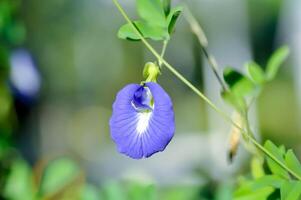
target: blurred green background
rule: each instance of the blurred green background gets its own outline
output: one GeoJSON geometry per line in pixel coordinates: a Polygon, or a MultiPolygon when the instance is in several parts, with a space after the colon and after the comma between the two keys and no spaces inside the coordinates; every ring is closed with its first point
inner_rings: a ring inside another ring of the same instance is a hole
{"type": "MultiPolygon", "coordinates": [[[[117,92],[126,84],[142,82],[142,71],[145,62],[155,60],[141,43],[119,40],[116,35],[118,28],[125,22],[111,1],[106,0],[0,0],[0,199],[26,200],[37,199],[63,199],[148,200],[159,199],[168,200],[231,199],[231,194],[238,174],[248,174],[248,155],[241,146],[233,163],[227,162],[227,154],[230,126],[211,110],[193,93],[167,70],[163,69],[159,82],[172,97],[176,118],[176,135],[165,151],[145,160],[132,160],[118,153],[110,137],[108,122],[111,114],[111,106],[117,92]]],[[[301,87],[301,17],[300,13],[301,2],[297,0],[248,0],[244,1],[236,0],[215,1],[201,0],[173,1],[174,4],[187,3],[201,24],[209,40],[209,48],[222,68],[230,65],[242,70],[245,62],[252,60],[264,65],[272,52],[280,45],[287,44],[291,51],[289,59],[285,64],[276,80],[268,85],[252,111],[253,128],[257,131],[263,141],[268,138],[279,144],[283,144],[294,150],[301,158],[301,127],[300,123],[301,87]]],[[[181,17],[176,27],[176,31],[167,49],[166,59],[213,100],[231,114],[231,109],[222,103],[219,94],[219,87],[202,55],[197,39],[191,32],[185,19],[181,17]]],[[[134,0],[125,0],[121,3],[132,18],[137,16],[134,0]]],[[[158,43],[152,43],[157,49],[162,46],[158,43]]]]}

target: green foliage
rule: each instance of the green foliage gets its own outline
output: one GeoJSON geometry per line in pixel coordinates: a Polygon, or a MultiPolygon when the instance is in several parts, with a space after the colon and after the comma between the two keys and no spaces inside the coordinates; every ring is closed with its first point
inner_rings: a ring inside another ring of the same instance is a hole
{"type": "Polygon", "coordinates": [[[17,45],[22,44],[26,37],[26,30],[24,24],[22,22],[16,21],[17,22],[10,23],[6,28],[3,33],[6,38],[10,44],[11,43],[17,45]]]}
{"type": "Polygon", "coordinates": [[[225,102],[226,102],[230,105],[234,107],[237,111],[242,112],[246,107],[246,103],[244,99],[238,96],[234,93],[230,91],[222,91],[221,95],[225,102]]]}
{"type": "Polygon", "coordinates": [[[155,200],[157,199],[156,194],[156,189],[154,185],[152,184],[143,184],[135,182],[133,182],[129,184],[128,189],[128,199],[133,200],[138,200],[142,199],[147,200],[155,200]]]}
{"type": "Polygon", "coordinates": [[[126,200],[126,194],[124,189],[126,188],[122,187],[119,183],[115,182],[111,182],[109,183],[108,183],[104,186],[102,192],[103,190],[104,199],[109,200],[126,200]]]}
{"type": "Polygon", "coordinates": [[[223,99],[238,110],[238,111],[242,112],[246,107],[245,97],[253,92],[255,88],[255,86],[252,81],[241,73],[234,69],[230,67],[226,67],[223,74],[224,79],[227,84],[229,88],[229,90],[227,91],[223,91],[222,94],[223,99]]]}
{"type": "Polygon", "coordinates": [[[74,199],[93,200],[97,200],[101,199],[100,192],[97,188],[89,184],[84,184],[84,180],[81,176],[79,168],[72,160],[66,158],[62,158],[51,161],[44,169],[42,179],[36,183],[38,174],[34,174],[38,171],[34,171],[23,159],[17,158],[11,165],[8,176],[3,189],[3,196],[8,199],[13,200],[29,200],[52,199],[65,200],[74,199]]]}
{"type": "Polygon", "coordinates": [[[68,159],[64,158],[60,159],[57,159],[49,163],[49,164],[45,170],[41,181],[40,192],[43,196],[47,196],[53,194],[57,192],[79,176],[79,169],[77,165],[72,161],[68,159]]]}
{"type": "MultiPolygon", "coordinates": [[[[267,163],[269,167],[273,174],[277,175],[285,179],[289,179],[289,175],[287,171],[281,167],[280,165],[273,160],[271,158],[267,157],[267,163]]],[[[283,151],[275,145],[270,141],[267,141],[264,146],[268,151],[280,161],[283,163],[285,163],[284,156],[285,156],[285,152],[283,151]]]]}
{"type": "MultiPolygon", "coordinates": [[[[158,190],[152,182],[146,181],[117,181],[108,182],[100,188],[85,182],[84,178],[82,179],[78,179],[81,170],[78,165],[68,158],[60,158],[49,162],[45,167],[41,166],[34,170],[22,159],[18,159],[13,162],[3,190],[4,197],[11,200],[39,200],[46,199],[67,200],[71,199],[92,200],[99,200],[103,199],[108,200],[156,200],[160,199],[169,200],[181,200],[185,199],[189,200],[198,199],[200,188],[195,186],[181,186],[165,188],[158,190]],[[42,175],[41,180],[39,180],[40,172],[42,169],[42,175]]],[[[232,188],[227,185],[222,185],[224,186],[219,188],[218,193],[220,198],[216,197],[216,200],[231,200],[232,188]],[[223,198],[225,194],[228,198],[223,198]]]]}
{"type": "MultiPolygon", "coordinates": [[[[154,28],[149,24],[143,21],[134,21],[133,23],[134,25],[140,32],[143,36],[145,38],[150,38],[154,40],[164,40],[164,39],[169,37],[169,36],[165,29],[161,27],[158,27],[154,28]]],[[[133,29],[131,25],[129,24],[125,24],[119,29],[118,36],[119,38],[131,40],[140,40],[140,38],[133,29]]]]}
{"type": "MultiPolygon", "coordinates": [[[[280,191],[280,196],[276,198],[283,200],[297,200],[301,198],[301,181],[296,179],[296,178],[293,174],[289,174],[287,170],[283,168],[268,156],[266,156],[266,162],[269,170],[271,174],[267,172],[263,172],[263,162],[257,162],[257,160],[255,164],[253,160],[251,163],[251,168],[253,176],[253,180],[243,180],[240,184],[238,188],[235,192],[235,199],[268,199],[273,194],[273,199],[279,193],[272,193],[277,190],[280,191]],[[255,173],[252,171],[258,171],[255,173]]],[[[270,141],[266,141],[264,148],[268,150],[271,154],[271,155],[275,157],[282,163],[289,168],[291,172],[300,176],[301,169],[301,165],[297,158],[291,149],[287,151],[283,146],[278,147],[270,141]]],[[[257,159],[261,160],[260,158],[256,157],[252,159],[257,159]]]]}
{"type": "MultiPolygon", "coordinates": [[[[281,195],[281,200],[292,199],[298,199],[301,193],[300,186],[300,180],[296,181],[295,179],[301,177],[301,165],[292,150],[286,151],[283,146],[278,147],[270,141],[267,141],[263,147],[271,156],[266,156],[266,163],[271,174],[266,173],[263,166],[264,162],[260,157],[253,158],[251,162],[251,172],[254,180],[246,180],[241,182],[240,185],[234,194],[234,199],[239,200],[267,199],[278,194],[276,191],[280,191],[281,195]]],[[[251,102],[247,103],[247,97],[256,98],[259,93],[266,83],[274,79],[281,65],[287,57],[289,52],[287,47],[281,47],[273,54],[269,60],[265,72],[263,68],[254,62],[247,63],[246,66],[248,72],[248,76],[246,76],[232,68],[227,67],[224,71],[224,79],[228,86],[228,90],[222,92],[222,96],[226,102],[230,103],[236,110],[242,113],[245,113],[251,102]]]]}
{"type": "Polygon", "coordinates": [[[289,168],[293,170],[295,172],[301,177],[301,165],[297,158],[291,149],[287,151],[285,158],[285,162],[289,168]]]}
{"type": "Polygon", "coordinates": [[[164,192],[162,193],[158,199],[171,200],[185,200],[183,199],[192,200],[197,200],[199,195],[199,189],[198,187],[194,187],[190,186],[191,187],[186,186],[188,187],[178,187],[166,188],[164,192]]]}
{"type": "Polygon", "coordinates": [[[31,169],[30,168],[27,164],[27,163],[22,160],[17,159],[19,160],[14,161],[11,168],[8,178],[6,181],[6,184],[4,188],[4,196],[9,199],[14,200],[31,200],[35,199],[34,187],[31,169]]]}
{"type": "Polygon", "coordinates": [[[257,179],[263,177],[265,174],[263,167],[263,159],[262,159],[259,157],[253,157],[251,161],[251,171],[253,178],[257,179]]]}
{"type": "Polygon", "coordinates": [[[293,181],[289,182],[286,182],[281,185],[280,190],[281,196],[281,200],[298,200],[301,194],[301,182],[299,181],[293,181]]]}
{"type": "Polygon", "coordinates": [[[99,193],[98,188],[93,185],[89,184],[87,184],[82,188],[81,199],[82,200],[99,200],[100,198],[100,191],[99,193]]]}
{"type": "Polygon", "coordinates": [[[157,196],[157,191],[155,186],[151,183],[144,182],[128,181],[130,182],[123,183],[123,184],[115,182],[110,182],[104,186],[102,190],[104,199],[109,200],[138,200],[142,199],[147,200],[154,200],[158,199],[157,196]]]}
{"type": "Polygon", "coordinates": [[[26,30],[24,24],[19,20],[15,17],[17,13],[21,6],[21,1],[19,0],[4,0],[0,1],[0,36],[3,42],[3,39],[7,44],[12,45],[19,45],[23,43],[25,39],[26,35],[26,30]]]}
{"type": "Polygon", "coordinates": [[[265,200],[274,190],[273,188],[268,186],[264,187],[261,187],[257,188],[255,182],[249,182],[245,188],[240,188],[240,190],[236,191],[234,198],[234,200],[265,200]]]}
{"type": "MultiPolygon", "coordinates": [[[[8,83],[10,68],[10,64],[9,60],[11,51],[14,47],[19,46],[24,42],[26,34],[24,33],[26,32],[25,27],[23,23],[19,18],[20,16],[21,0],[0,0],[0,42],[1,40],[0,49],[0,157],[7,157],[11,149],[12,139],[12,135],[16,123],[16,119],[14,110],[13,106],[14,106],[11,90],[8,83]]],[[[24,168],[18,167],[14,167],[12,173],[21,173],[24,168]]],[[[4,165],[6,162],[0,159],[0,165],[4,165]]],[[[0,174],[0,184],[4,181],[0,174]]],[[[14,196],[10,198],[15,200],[18,196],[14,196]]],[[[16,192],[16,194],[11,193],[11,195],[18,195],[20,193],[16,192]]],[[[14,166],[22,166],[18,164],[14,164],[14,166]]],[[[24,200],[28,197],[24,196],[24,200]]],[[[21,180],[19,184],[22,184],[21,180]]],[[[25,173],[25,169],[23,172],[25,173]]]]}
{"type": "Polygon", "coordinates": [[[259,178],[257,178],[253,180],[243,180],[241,181],[239,186],[235,192],[234,193],[234,199],[237,200],[256,200],[254,199],[266,200],[276,189],[280,187],[282,183],[280,178],[276,176],[270,175],[266,175],[259,178]]]}
{"type": "MultiPolygon", "coordinates": [[[[149,38],[153,40],[167,40],[170,38],[170,34],[174,31],[175,24],[183,8],[179,7],[171,8],[169,0],[165,0],[161,2],[161,0],[137,0],[137,10],[139,15],[141,19],[131,22],[139,31],[144,38],[149,38]]],[[[135,40],[140,40],[140,37],[136,33],[136,32],[130,24],[125,24],[119,29],[118,33],[118,37],[122,39],[135,40]]]]}
{"type": "Polygon", "coordinates": [[[160,0],[137,0],[137,10],[140,17],[145,21],[151,25],[155,27],[166,27],[166,23],[167,24],[165,15],[164,11],[163,6],[160,0]]]}
{"type": "Polygon", "coordinates": [[[280,177],[284,180],[289,180],[300,179],[301,171],[301,165],[299,161],[291,149],[290,148],[287,152],[283,146],[278,147],[270,141],[269,140],[265,143],[264,147],[275,157],[289,169],[291,169],[289,170],[295,174],[288,174],[288,171],[285,169],[280,169],[280,165],[278,165],[267,156],[267,163],[272,173],[280,177]],[[279,167],[276,167],[276,165],[279,166],[279,167]],[[295,177],[298,176],[300,177],[295,177]]]}
{"type": "Polygon", "coordinates": [[[268,61],[266,71],[263,70],[263,67],[259,66],[256,62],[248,62],[245,66],[248,72],[248,76],[241,73],[230,67],[225,68],[223,73],[224,79],[227,84],[229,88],[229,91],[222,91],[221,95],[225,101],[235,108],[238,112],[244,112],[249,106],[247,102],[247,97],[256,98],[261,90],[267,82],[271,81],[275,78],[280,67],[287,57],[289,53],[289,50],[287,46],[284,46],[275,51],[268,61]]]}
{"type": "Polygon", "coordinates": [[[240,98],[242,98],[246,96],[252,92],[254,90],[255,86],[250,79],[234,69],[230,67],[226,67],[224,71],[224,79],[228,85],[232,93],[234,93],[234,95],[240,98]]]}
{"type": "Polygon", "coordinates": [[[215,193],[214,200],[232,200],[233,198],[233,188],[231,184],[229,183],[223,183],[219,185],[215,193]]]}

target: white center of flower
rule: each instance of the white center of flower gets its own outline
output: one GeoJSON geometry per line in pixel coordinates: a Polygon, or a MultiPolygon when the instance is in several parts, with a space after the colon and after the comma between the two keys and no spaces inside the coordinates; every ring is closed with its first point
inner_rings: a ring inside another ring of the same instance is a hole
{"type": "Polygon", "coordinates": [[[136,130],[138,133],[140,135],[146,131],[148,127],[150,118],[151,118],[152,112],[142,112],[137,114],[137,125],[136,130]]]}

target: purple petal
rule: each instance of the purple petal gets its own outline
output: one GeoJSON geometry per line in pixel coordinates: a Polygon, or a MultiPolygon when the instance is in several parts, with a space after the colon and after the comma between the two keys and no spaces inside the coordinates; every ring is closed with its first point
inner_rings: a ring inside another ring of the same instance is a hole
{"type": "Polygon", "coordinates": [[[127,155],[133,158],[138,159],[150,156],[157,152],[164,150],[174,135],[175,128],[173,106],[170,98],[168,95],[159,84],[152,82],[147,82],[144,87],[137,84],[130,84],[126,86],[117,94],[116,99],[113,105],[113,111],[110,122],[111,137],[116,144],[119,152],[127,155]],[[146,104],[143,102],[150,102],[145,95],[141,95],[146,88],[148,88],[152,96],[154,104],[152,109],[143,112],[139,109],[136,109],[132,102],[136,103],[137,99],[143,103],[144,108],[146,104]]]}

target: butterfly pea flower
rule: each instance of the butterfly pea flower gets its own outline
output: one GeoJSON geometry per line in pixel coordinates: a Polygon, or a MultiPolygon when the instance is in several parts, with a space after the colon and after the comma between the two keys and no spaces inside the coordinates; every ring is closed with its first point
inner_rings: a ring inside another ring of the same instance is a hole
{"type": "Polygon", "coordinates": [[[111,136],[114,142],[116,143],[118,151],[132,158],[137,159],[146,158],[152,156],[153,154],[164,150],[171,140],[175,131],[175,127],[173,105],[170,97],[159,84],[152,82],[146,82],[142,84],[129,84],[119,91],[113,104],[113,112],[110,121],[110,126],[111,136]]]}

